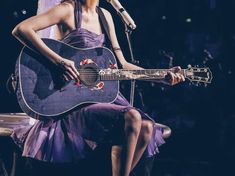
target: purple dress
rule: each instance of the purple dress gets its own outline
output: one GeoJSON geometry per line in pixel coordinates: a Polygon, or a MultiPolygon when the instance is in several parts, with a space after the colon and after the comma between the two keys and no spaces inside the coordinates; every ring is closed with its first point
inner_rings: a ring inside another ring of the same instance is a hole
{"type": "MultiPolygon", "coordinates": [[[[32,158],[43,161],[59,163],[76,161],[87,156],[94,150],[97,145],[108,144],[114,145],[115,144],[122,144],[124,137],[124,113],[133,108],[123,96],[120,93],[114,103],[99,103],[76,108],[62,119],[37,121],[33,126],[26,128],[20,128],[15,130],[12,136],[15,142],[22,148],[23,156],[32,158]]],[[[81,15],[81,9],[79,4],[77,2],[75,10],[76,29],[69,33],[62,41],[73,46],[81,48],[86,48],[98,46],[103,46],[105,42],[105,34],[97,34],[80,27],[81,15]]],[[[152,138],[145,152],[145,156],[151,156],[157,153],[160,145],[164,143],[162,136],[162,131],[156,125],[154,128],[152,138]]],[[[148,119],[154,121],[146,114],[139,110],[138,110],[142,116],[143,119],[148,119]]]]}

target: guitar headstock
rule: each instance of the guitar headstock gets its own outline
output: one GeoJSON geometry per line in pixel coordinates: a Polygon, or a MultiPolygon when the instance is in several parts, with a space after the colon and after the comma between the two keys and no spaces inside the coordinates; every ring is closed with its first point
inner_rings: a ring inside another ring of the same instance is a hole
{"type": "Polygon", "coordinates": [[[202,83],[206,84],[211,83],[213,76],[212,78],[212,73],[208,67],[199,68],[198,66],[192,67],[190,64],[187,69],[183,70],[186,72],[184,74],[185,78],[189,79],[192,83],[196,83],[197,84],[202,83]]]}

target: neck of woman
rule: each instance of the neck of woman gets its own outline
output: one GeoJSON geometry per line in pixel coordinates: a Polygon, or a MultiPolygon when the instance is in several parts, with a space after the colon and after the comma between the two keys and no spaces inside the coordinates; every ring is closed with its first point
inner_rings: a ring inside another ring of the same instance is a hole
{"type": "Polygon", "coordinates": [[[96,13],[96,7],[98,4],[99,0],[86,0],[86,3],[82,5],[82,10],[88,13],[96,13]]]}

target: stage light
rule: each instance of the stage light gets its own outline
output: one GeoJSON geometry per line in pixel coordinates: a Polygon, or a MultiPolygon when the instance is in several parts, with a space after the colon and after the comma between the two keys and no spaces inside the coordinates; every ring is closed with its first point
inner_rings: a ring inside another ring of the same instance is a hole
{"type": "Polygon", "coordinates": [[[14,17],[17,18],[19,17],[19,15],[17,11],[14,11],[13,14],[14,17]]]}
{"type": "Polygon", "coordinates": [[[162,20],[166,20],[166,16],[162,16],[162,20]]]}
{"type": "Polygon", "coordinates": [[[25,15],[27,14],[27,11],[24,9],[22,9],[21,12],[24,16],[25,15]]]}
{"type": "Polygon", "coordinates": [[[191,23],[192,21],[192,19],[191,18],[187,18],[186,21],[187,23],[191,23]]]}

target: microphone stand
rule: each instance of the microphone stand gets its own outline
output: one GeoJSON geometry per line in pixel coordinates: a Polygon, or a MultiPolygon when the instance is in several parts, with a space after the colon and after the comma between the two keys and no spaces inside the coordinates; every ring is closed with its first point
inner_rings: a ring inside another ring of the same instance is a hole
{"type": "MultiPolygon", "coordinates": [[[[128,44],[128,46],[131,58],[131,63],[133,64],[137,64],[138,62],[138,61],[134,59],[133,51],[131,41],[131,37],[132,29],[127,26],[128,25],[124,23],[125,25],[125,32],[128,44]]],[[[135,80],[131,80],[131,84],[130,99],[130,103],[133,107],[134,103],[135,87],[136,80],[135,82],[135,80]]]]}

